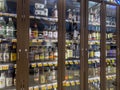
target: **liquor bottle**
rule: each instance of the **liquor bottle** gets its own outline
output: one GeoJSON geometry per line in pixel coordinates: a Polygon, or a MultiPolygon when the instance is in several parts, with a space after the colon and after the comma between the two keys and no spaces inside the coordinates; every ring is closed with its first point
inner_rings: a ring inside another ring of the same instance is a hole
{"type": "Polygon", "coordinates": [[[11,73],[12,75],[11,70],[9,70],[7,71],[6,80],[6,86],[8,87],[13,85],[13,79],[11,73]]]}
{"type": "Polygon", "coordinates": [[[11,44],[10,51],[10,61],[16,61],[17,59],[17,49],[16,51],[17,47],[16,42],[14,42],[11,44]]]}
{"type": "Polygon", "coordinates": [[[47,0],[44,0],[44,4],[45,6],[44,11],[44,15],[47,16],[48,16],[48,11],[47,4],[47,0]]]}
{"type": "Polygon", "coordinates": [[[5,88],[5,74],[6,73],[2,72],[0,78],[0,88],[5,88]]]}
{"type": "Polygon", "coordinates": [[[14,38],[15,36],[15,30],[14,25],[12,19],[13,18],[9,18],[9,21],[6,27],[6,37],[9,38],[14,38]]]}
{"type": "Polygon", "coordinates": [[[42,47],[43,46],[39,47],[40,56],[39,57],[40,60],[44,60],[45,59],[44,52],[44,46],[42,47]]]}
{"type": "Polygon", "coordinates": [[[5,44],[3,44],[3,50],[4,48],[3,53],[3,62],[8,62],[9,60],[9,48],[7,43],[5,44]]]}
{"type": "Polygon", "coordinates": [[[44,84],[46,81],[46,76],[44,71],[43,68],[38,69],[41,71],[39,71],[40,79],[40,84],[44,84]]]}
{"type": "Polygon", "coordinates": [[[6,23],[3,17],[0,17],[0,38],[5,38],[6,30],[6,23]]]}
{"type": "Polygon", "coordinates": [[[38,68],[34,68],[34,82],[39,83],[39,69],[38,68]]]}
{"type": "Polygon", "coordinates": [[[48,47],[46,45],[44,48],[44,58],[45,60],[49,60],[49,56],[48,47]]]}
{"type": "Polygon", "coordinates": [[[32,30],[32,37],[33,39],[38,38],[38,31],[37,22],[36,24],[35,22],[34,27],[32,30]]]}
{"type": "Polygon", "coordinates": [[[58,3],[55,3],[53,11],[53,17],[57,18],[58,16],[57,4],[58,3]]]}
{"type": "Polygon", "coordinates": [[[54,55],[53,51],[53,47],[49,46],[48,50],[49,52],[49,60],[53,60],[54,55]]]}
{"type": "Polygon", "coordinates": [[[56,45],[53,49],[53,58],[54,60],[58,60],[58,47],[56,45]]]}
{"type": "Polygon", "coordinates": [[[51,66],[51,71],[52,81],[55,81],[56,79],[56,71],[54,65],[52,68],[51,66]]]}

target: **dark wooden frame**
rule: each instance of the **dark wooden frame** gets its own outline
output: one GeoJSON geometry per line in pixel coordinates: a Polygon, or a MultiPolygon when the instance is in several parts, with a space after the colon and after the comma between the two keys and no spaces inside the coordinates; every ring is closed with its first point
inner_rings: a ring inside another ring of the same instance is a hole
{"type": "MultiPolygon", "coordinates": [[[[100,14],[101,20],[101,42],[101,51],[100,49],[101,55],[100,60],[101,66],[100,79],[101,83],[100,86],[101,90],[106,90],[106,50],[106,43],[105,45],[106,39],[105,35],[106,33],[106,19],[105,21],[106,15],[106,4],[114,5],[117,6],[117,80],[116,78],[117,84],[117,89],[115,90],[119,90],[120,84],[120,43],[120,16],[119,18],[120,11],[120,7],[118,4],[108,3],[110,2],[105,2],[102,0],[77,0],[80,1],[80,12],[81,10],[80,17],[81,18],[80,25],[81,32],[80,38],[83,38],[81,39],[80,40],[80,80],[80,90],[87,90],[88,88],[88,1],[92,1],[96,2],[101,3],[101,7],[100,5],[101,11],[101,16],[100,14]]],[[[17,83],[17,90],[22,90],[20,89],[27,90],[28,90],[29,84],[28,85],[29,79],[29,64],[28,60],[29,46],[29,22],[30,24],[29,17],[29,0],[17,0],[17,77],[16,75],[17,83]],[[20,43],[23,42],[25,43],[20,43]]],[[[65,90],[64,85],[63,87],[63,82],[65,79],[65,32],[66,34],[65,21],[66,17],[65,16],[65,11],[66,7],[65,2],[67,0],[58,0],[58,34],[59,32],[58,39],[58,80],[58,90],[65,90]]]]}

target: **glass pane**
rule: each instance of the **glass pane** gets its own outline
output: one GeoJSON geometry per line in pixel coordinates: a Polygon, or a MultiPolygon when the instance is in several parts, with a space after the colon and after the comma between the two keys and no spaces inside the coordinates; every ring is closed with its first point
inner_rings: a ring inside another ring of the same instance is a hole
{"type": "Polygon", "coordinates": [[[16,33],[17,30],[16,25],[16,0],[0,0],[0,90],[17,90],[15,89],[16,83],[16,58],[17,60],[16,55],[17,44],[16,33]]]}
{"type": "Polygon", "coordinates": [[[117,50],[116,41],[116,31],[117,33],[116,26],[116,6],[108,5],[106,5],[107,16],[106,17],[106,30],[107,28],[106,33],[106,65],[107,63],[106,72],[107,85],[107,89],[105,90],[116,90],[115,88],[116,84],[116,80],[115,82],[116,76],[116,48],[117,50]]]}
{"type": "Polygon", "coordinates": [[[96,3],[96,2],[89,1],[88,14],[89,12],[88,16],[89,14],[88,21],[89,21],[88,24],[88,50],[89,48],[88,53],[88,68],[89,66],[88,71],[88,81],[89,87],[88,85],[88,90],[100,90],[100,3],[96,3]]]}
{"type": "Polygon", "coordinates": [[[113,3],[120,4],[120,0],[103,0],[105,1],[113,3]]]}
{"type": "Polygon", "coordinates": [[[29,71],[29,84],[30,90],[33,90],[34,87],[34,90],[57,90],[57,70],[58,52],[58,18],[57,1],[58,0],[30,0],[30,20],[29,37],[29,60],[30,64],[29,71]]]}
{"type": "Polygon", "coordinates": [[[66,59],[65,61],[66,65],[65,70],[65,79],[64,83],[66,83],[65,85],[65,89],[68,90],[80,90],[80,2],[78,2],[75,0],[66,0],[66,38],[65,36],[66,40],[65,59],[66,59]]]}

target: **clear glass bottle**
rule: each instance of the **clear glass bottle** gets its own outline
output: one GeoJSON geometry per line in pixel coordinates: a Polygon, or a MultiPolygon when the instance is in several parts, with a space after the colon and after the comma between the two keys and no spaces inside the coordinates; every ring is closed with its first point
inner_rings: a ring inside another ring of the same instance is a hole
{"type": "Polygon", "coordinates": [[[6,27],[6,38],[15,38],[15,29],[14,24],[11,17],[10,19],[9,17],[9,21],[6,27]]]}

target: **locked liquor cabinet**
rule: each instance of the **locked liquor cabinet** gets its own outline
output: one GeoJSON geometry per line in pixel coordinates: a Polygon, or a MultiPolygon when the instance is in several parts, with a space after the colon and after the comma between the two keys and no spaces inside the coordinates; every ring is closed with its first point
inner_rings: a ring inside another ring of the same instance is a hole
{"type": "Polygon", "coordinates": [[[120,84],[120,30],[120,0],[0,0],[0,90],[119,90],[120,84]]]}

